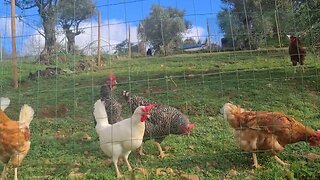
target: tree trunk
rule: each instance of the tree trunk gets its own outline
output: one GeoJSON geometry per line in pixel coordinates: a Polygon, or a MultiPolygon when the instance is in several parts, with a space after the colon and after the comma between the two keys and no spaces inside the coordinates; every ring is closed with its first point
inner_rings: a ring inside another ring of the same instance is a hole
{"type": "Polygon", "coordinates": [[[49,64],[50,62],[50,57],[55,51],[56,36],[55,35],[55,23],[56,25],[55,18],[55,14],[54,12],[48,13],[42,14],[43,25],[45,38],[45,46],[40,55],[40,62],[45,64],[49,64]]]}
{"type": "Polygon", "coordinates": [[[76,37],[77,33],[75,33],[70,30],[66,30],[65,33],[66,31],[66,36],[68,41],[67,44],[67,48],[69,53],[74,54],[75,52],[75,35],[76,37]]]}

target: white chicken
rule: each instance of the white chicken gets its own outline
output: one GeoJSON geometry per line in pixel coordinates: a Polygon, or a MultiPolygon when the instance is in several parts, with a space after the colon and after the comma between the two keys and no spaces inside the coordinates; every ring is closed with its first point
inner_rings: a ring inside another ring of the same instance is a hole
{"type": "Polygon", "coordinates": [[[119,157],[123,157],[128,167],[129,172],[133,170],[128,160],[128,157],[131,152],[141,146],[143,139],[145,128],[145,121],[149,118],[149,114],[151,109],[154,105],[144,106],[140,106],[136,109],[131,117],[123,120],[112,125],[108,123],[108,117],[105,108],[104,102],[99,99],[94,105],[94,112],[93,112],[96,123],[97,123],[95,128],[97,133],[99,136],[100,146],[102,150],[107,156],[111,157],[115,167],[117,179],[123,177],[118,168],[117,164],[119,157]]]}

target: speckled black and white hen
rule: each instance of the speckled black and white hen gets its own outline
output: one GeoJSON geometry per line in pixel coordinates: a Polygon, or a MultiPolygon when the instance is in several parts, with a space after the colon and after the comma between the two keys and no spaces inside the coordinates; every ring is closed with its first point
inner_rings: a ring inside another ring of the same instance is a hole
{"type": "Polygon", "coordinates": [[[116,85],[116,79],[115,75],[111,74],[110,74],[106,77],[108,78],[105,84],[101,86],[100,93],[100,97],[102,101],[104,101],[105,108],[108,116],[109,124],[113,124],[123,120],[122,115],[121,117],[122,111],[122,106],[116,99],[112,92],[116,85]]]}
{"type": "MultiPolygon", "coordinates": [[[[146,127],[144,136],[143,140],[144,142],[151,139],[154,139],[157,147],[159,151],[161,158],[167,156],[162,149],[160,144],[168,134],[181,134],[186,135],[190,134],[195,124],[190,123],[188,117],[181,112],[175,108],[167,105],[158,104],[147,99],[142,97],[130,94],[130,92],[124,91],[123,94],[124,97],[130,107],[131,113],[139,106],[144,106],[152,104],[156,104],[150,112],[150,119],[145,123],[146,127]]],[[[143,154],[143,149],[141,146],[140,150],[140,154],[143,154]]]]}

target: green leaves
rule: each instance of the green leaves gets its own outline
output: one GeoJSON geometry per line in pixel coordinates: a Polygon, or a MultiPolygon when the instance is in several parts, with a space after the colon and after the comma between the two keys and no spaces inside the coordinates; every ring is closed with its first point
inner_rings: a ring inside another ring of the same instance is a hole
{"type": "Polygon", "coordinates": [[[151,12],[140,24],[138,30],[140,38],[145,39],[157,50],[164,46],[165,53],[179,46],[181,42],[182,34],[184,32],[189,28],[191,28],[191,23],[184,19],[185,12],[172,7],[166,8],[162,7],[158,5],[153,5],[151,12]]]}

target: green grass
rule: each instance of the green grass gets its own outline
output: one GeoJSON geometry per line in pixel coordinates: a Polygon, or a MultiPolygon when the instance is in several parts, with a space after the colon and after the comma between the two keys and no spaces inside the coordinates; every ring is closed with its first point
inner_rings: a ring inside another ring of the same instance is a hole
{"type": "MultiPolygon", "coordinates": [[[[279,155],[282,159],[291,163],[291,167],[282,167],[263,153],[258,155],[258,159],[263,169],[253,171],[251,154],[241,151],[234,142],[232,130],[219,113],[219,110],[225,102],[231,101],[248,109],[267,111],[282,111],[300,120],[305,124],[315,129],[319,128],[319,108],[320,104],[319,93],[319,74],[320,68],[317,55],[308,54],[306,62],[307,66],[305,74],[299,70],[294,74],[286,49],[276,50],[246,51],[242,52],[224,52],[209,54],[194,54],[124,60],[108,62],[105,70],[98,71],[78,72],[71,74],[63,74],[49,78],[40,78],[34,82],[27,79],[28,74],[39,69],[44,69],[44,66],[23,61],[19,62],[19,68],[21,84],[18,90],[11,89],[11,65],[8,61],[1,63],[0,71],[1,77],[1,96],[7,96],[11,98],[11,105],[7,111],[10,117],[17,119],[21,105],[28,102],[35,110],[37,114],[31,124],[32,138],[31,150],[19,169],[19,177],[25,179],[37,178],[44,179],[65,179],[73,171],[86,174],[86,179],[113,179],[115,175],[114,167],[105,163],[106,157],[100,149],[92,118],[93,103],[98,99],[100,86],[108,73],[112,72],[116,74],[119,82],[116,92],[120,93],[124,90],[130,90],[134,93],[176,107],[188,115],[196,127],[190,136],[168,136],[161,145],[172,147],[168,151],[172,156],[162,160],[157,157],[157,151],[151,140],[146,143],[145,149],[148,156],[140,157],[135,153],[130,154],[129,159],[133,166],[148,169],[148,179],[178,179],[179,176],[164,175],[156,177],[155,172],[157,168],[172,168],[176,174],[196,174],[202,179],[318,179],[320,175],[320,163],[316,161],[308,161],[305,156],[310,152],[319,153],[319,148],[311,148],[305,143],[290,145],[279,155]],[[54,108],[64,104],[69,111],[60,118],[45,118],[42,114],[44,107],[54,108]],[[93,138],[87,141],[82,140],[84,132],[93,138]],[[236,176],[231,175],[233,170],[237,171],[236,176]]],[[[56,65],[63,68],[71,67],[80,57],[72,58],[68,61],[56,65]]],[[[130,175],[125,165],[120,165],[120,169],[129,179],[130,175]]],[[[125,116],[129,116],[128,108],[125,108],[125,116]]],[[[12,179],[13,171],[9,171],[12,179]]]]}

